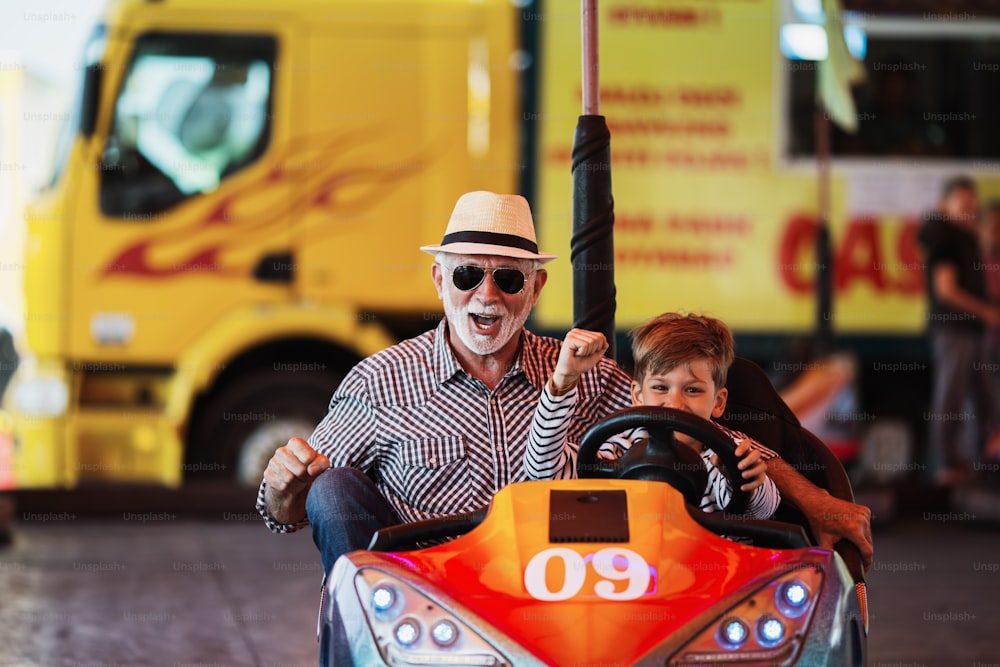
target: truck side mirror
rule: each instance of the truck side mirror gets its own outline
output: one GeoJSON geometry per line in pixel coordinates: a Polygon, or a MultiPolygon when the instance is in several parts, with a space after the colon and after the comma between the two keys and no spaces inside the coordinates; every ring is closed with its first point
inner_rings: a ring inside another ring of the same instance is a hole
{"type": "Polygon", "coordinates": [[[95,129],[98,112],[102,74],[102,68],[100,63],[95,63],[87,66],[85,70],[82,94],[82,100],[79,130],[81,135],[88,138],[92,135],[95,129]]]}

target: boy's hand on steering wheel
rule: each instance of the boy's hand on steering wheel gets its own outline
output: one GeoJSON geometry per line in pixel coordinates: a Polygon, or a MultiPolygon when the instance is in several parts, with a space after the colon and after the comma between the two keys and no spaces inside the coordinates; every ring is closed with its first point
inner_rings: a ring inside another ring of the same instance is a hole
{"type": "MultiPolygon", "coordinates": [[[[737,446],[734,453],[739,460],[738,465],[742,478],[748,481],[739,487],[746,492],[750,492],[762,486],[766,478],[767,466],[759,451],[751,447],[751,442],[750,438],[744,438],[737,446]]],[[[713,464],[718,465],[719,461],[718,455],[713,455],[712,460],[713,464]]]]}
{"type": "Polygon", "coordinates": [[[740,460],[738,467],[742,472],[740,476],[749,481],[741,486],[742,490],[749,492],[762,486],[766,478],[767,466],[759,451],[751,447],[751,440],[747,438],[741,441],[737,447],[735,453],[740,460]]]}

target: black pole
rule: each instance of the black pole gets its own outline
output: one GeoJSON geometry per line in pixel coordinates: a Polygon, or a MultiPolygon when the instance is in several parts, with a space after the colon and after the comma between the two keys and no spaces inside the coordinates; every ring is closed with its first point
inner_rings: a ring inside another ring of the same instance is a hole
{"type": "Polygon", "coordinates": [[[573,229],[570,254],[573,271],[573,301],[574,327],[603,332],[609,343],[607,357],[616,357],[615,331],[616,291],[614,281],[614,263],[613,230],[614,218],[610,164],[610,134],[603,116],[595,115],[579,116],[572,153],[573,187],[573,229]]]}
{"type": "Polygon", "coordinates": [[[616,300],[614,277],[613,225],[614,219],[611,189],[610,134],[604,117],[600,115],[598,24],[598,0],[581,0],[582,74],[583,115],[579,116],[572,152],[573,194],[571,254],[573,272],[574,327],[603,332],[609,344],[606,356],[616,358],[615,320],[616,300]]]}
{"type": "Polygon", "coordinates": [[[814,348],[813,352],[816,357],[824,356],[832,352],[834,339],[833,326],[833,263],[829,225],[830,211],[830,124],[821,101],[818,97],[815,113],[816,152],[818,172],[818,227],[815,243],[816,266],[815,279],[816,303],[816,318],[814,348]]]}

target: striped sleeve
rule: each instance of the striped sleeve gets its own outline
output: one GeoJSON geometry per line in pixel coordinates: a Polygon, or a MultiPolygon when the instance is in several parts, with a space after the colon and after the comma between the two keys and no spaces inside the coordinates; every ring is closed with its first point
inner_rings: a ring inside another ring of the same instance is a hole
{"type": "MultiPolygon", "coordinates": [[[[568,435],[578,398],[577,387],[560,396],[553,396],[546,385],[541,394],[529,433],[524,465],[527,478],[532,480],[567,479],[577,478],[577,459],[580,443],[571,442],[568,435]]],[[[637,441],[649,437],[644,428],[636,428],[613,436],[600,446],[596,455],[602,461],[616,461],[637,441]]]]}
{"type": "Polygon", "coordinates": [[[748,505],[748,512],[752,518],[757,518],[766,519],[772,517],[777,510],[781,500],[779,491],[771,478],[765,475],[764,483],[752,492],[748,505]]]}
{"type": "Polygon", "coordinates": [[[546,383],[540,397],[529,432],[524,462],[525,472],[529,480],[568,479],[575,477],[576,459],[576,448],[568,442],[568,434],[572,417],[577,401],[578,391],[576,386],[568,392],[559,396],[552,396],[546,383]]]}
{"type": "MultiPolygon", "coordinates": [[[[708,482],[699,507],[706,512],[720,511],[727,506],[731,498],[732,490],[728,480],[722,470],[711,461],[714,451],[706,448],[701,452],[701,456],[708,470],[708,482]]],[[[750,518],[769,519],[776,511],[781,500],[779,491],[771,478],[765,475],[763,484],[751,493],[746,512],[750,518]]],[[[773,451],[758,445],[757,441],[751,441],[751,448],[760,450],[762,459],[767,460],[777,455],[773,451]],[[771,453],[770,457],[766,456],[765,451],[771,453]]]]}
{"type": "MultiPolygon", "coordinates": [[[[777,510],[781,500],[780,493],[772,479],[765,472],[763,484],[752,492],[748,504],[747,513],[753,518],[767,519],[771,517],[777,510]]],[[[778,456],[776,452],[766,447],[742,433],[730,431],[730,435],[734,438],[734,442],[738,445],[742,439],[749,439],[751,449],[760,453],[762,460],[767,461],[774,459],[778,456]]]]}
{"type": "Polygon", "coordinates": [[[641,441],[649,439],[649,435],[645,428],[641,427],[637,427],[621,433],[613,435],[601,445],[597,453],[598,458],[605,461],[614,461],[621,458],[633,445],[641,441]]]}
{"type": "MultiPolygon", "coordinates": [[[[700,506],[703,511],[708,512],[720,511],[729,503],[731,496],[731,487],[726,477],[720,469],[705,458],[709,471],[709,479],[700,506]]],[[[768,519],[775,513],[780,503],[780,494],[772,479],[765,475],[764,484],[752,491],[748,503],[746,513],[750,518],[761,519],[768,519]]],[[[711,450],[705,450],[709,457],[712,455],[711,450]]]]}

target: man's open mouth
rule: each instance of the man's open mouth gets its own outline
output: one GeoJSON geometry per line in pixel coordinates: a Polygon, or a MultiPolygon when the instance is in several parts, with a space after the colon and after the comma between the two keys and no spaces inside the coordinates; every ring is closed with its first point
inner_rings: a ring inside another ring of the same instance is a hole
{"type": "Polygon", "coordinates": [[[500,321],[500,316],[496,315],[484,315],[470,314],[470,316],[475,325],[478,329],[487,330],[491,328],[500,321]]]}

